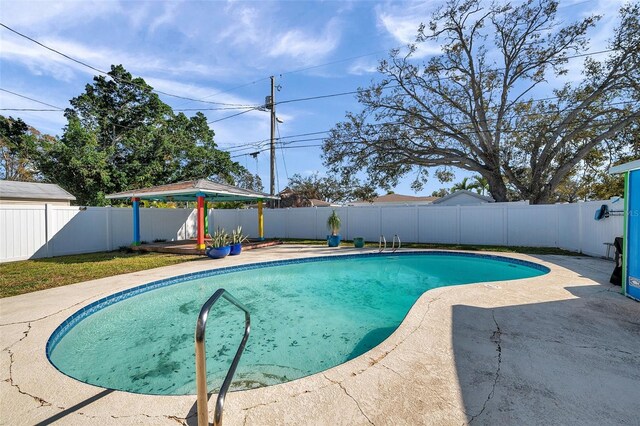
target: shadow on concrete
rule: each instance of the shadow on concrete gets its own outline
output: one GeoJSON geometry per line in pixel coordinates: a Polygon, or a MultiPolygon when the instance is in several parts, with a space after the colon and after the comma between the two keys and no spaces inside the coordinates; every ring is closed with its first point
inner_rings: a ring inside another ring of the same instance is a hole
{"type": "Polygon", "coordinates": [[[608,283],[616,263],[611,260],[587,256],[572,256],[550,255],[527,255],[533,258],[543,261],[553,263],[560,267],[567,269],[579,275],[593,280],[597,282],[608,283]]]}
{"type": "Polygon", "coordinates": [[[48,425],[63,419],[65,417],[98,400],[108,395],[115,391],[111,389],[105,389],[105,390],[71,407],[66,409],[63,411],[36,424],[35,426],[41,426],[48,425]]]}
{"type": "Polygon", "coordinates": [[[457,305],[452,308],[454,358],[465,411],[470,424],[638,424],[637,406],[640,396],[640,304],[615,292],[615,287],[607,285],[566,287],[576,299],[491,308],[457,305]]]}

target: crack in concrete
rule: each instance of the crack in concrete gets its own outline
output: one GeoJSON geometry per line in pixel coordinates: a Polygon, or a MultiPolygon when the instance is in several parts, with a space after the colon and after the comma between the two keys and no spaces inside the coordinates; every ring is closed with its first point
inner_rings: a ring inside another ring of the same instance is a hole
{"type": "Polygon", "coordinates": [[[405,380],[407,379],[402,375],[390,367],[387,366],[381,363],[379,365],[390,371],[394,373],[402,379],[405,380]]]}
{"type": "Polygon", "coordinates": [[[31,322],[29,322],[25,331],[23,331],[23,337],[22,337],[18,340],[12,343],[8,346],[2,349],[2,352],[7,351],[11,348],[17,344],[21,342],[27,337],[28,337],[30,330],[31,332],[32,325],[31,327],[31,322]]]}
{"type": "MultiPolygon", "coordinates": [[[[412,330],[399,342],[393,346],[393,347],[376,358],[369,358],[370,360],[369,366],[372,366],[378,363],[382,360],[393,351],[402,344],[410,337],[421,328],[430,310],[432,304],[441,299],[443,295],[448,292],[442,292],[440,296],[428,301],[426,309],[418,325],[412,330]]],[[[355,374],[359,374],[365,371],[367,369],[362,369],[355,374]]]]}
{"type": "Polygon", "coordinates": [[[560,345],[568,346],[577,349],[594,349],[601,350],[607,352],[613,352],[631,356],[636,357],[638,356],[638,354],[631,352],[626,351],[618,348],[612,347],[593,345],[577,345],[570,342],[565,341],[556,339],[548,339],[535,336],[526,336],[526,339],[538,341],[548,343],[554,343],[560,345]]]}
{"type": "Polygon", "coordinates": [[[495,316],[495,312],[496,311],[492,310],[492,316],[496,329],[492,334],[490,340],[496,343],[498,355],[498,361],[497,368],[495,374],[495,378],[490,392],[483,404],[482,408],[479,413],[471,417],[468,424],[470,424],[476,419],[483,414],[489,401],[493,398],[497,385],[500,376],[500,372],[502,359],[501,336],[502,332],[499,325],[496,320],[495,316]]]}
{"type": "Polygon", "coordinates": [[[21,394],[25,395],[30,397],[38,403],[39,407],[48,406],[52,406],[52,404],[42,398],[36,396],[28,393],[22,390],[19,385],[15,383],[13,379],[13,375],[14,353],[7,349],[10,357],[9,372],[9,378],[5,380],[21,394]]]}
{"type": "MultiPolygon", "coordinates": [[[[107,294],[104,292],[94,296],[85,299],[70,306],[62,309],[58,311],[36,319],[32,319],[28,320],[9,323],[0,324],[0,327],[6,326],[23,324],[28,323],[40,321],[47,318],[51,317],[73,308],[84,303],[89,300],[94,299],[99,300],[103,294],[107,294]]],[[[110,291],[108,294],[112,294],[110,291]]],[[[114,294],[117,290],[113,292],[114,294]]]]}
{"type": "Polygon", "coordinates": [[[353,400],[356,405],[361,413],[367,420],[369,424],[374,425],[374,424],[371,420],[365,413],[359,403],[347,390],[342,384],[341,382],[335,381],[323,374],[324,378],[333,384],[337,384],[349,398],[353,400]]]}

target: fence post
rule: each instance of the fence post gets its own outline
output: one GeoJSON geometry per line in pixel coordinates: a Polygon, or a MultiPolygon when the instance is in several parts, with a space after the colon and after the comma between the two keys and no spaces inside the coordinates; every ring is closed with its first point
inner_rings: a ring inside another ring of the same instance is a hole
{"type": "Polygon", "coordinates": [[[456,232],[457,240],[457,244],[461,244],[461,206],[457,204],[456,208],[456,212],[457,226],[456,232]]]}
{"type": "Polygon", "coordinates": [[[49,241],[50,237],[49,235],[50,231],[49,216],[50,205],[49,203],[45,203],[44,208],[44,220],[45,238],[45,242],[46,248],[45,253],[45,257],[51,257],[50,250],[49,241]]]}
{"type": "Polygon", "coordinates": [[[583,253],[583,222],[582,215],[583,207],[584,203],[582,201],[578,201],[577,205],[578,207],[578,251],[579,253],[583,253]]]}
{"type": "Polygon", "coordinates": [[[502,204],[503,216],[503,241],[505,245],[505,246],[509,246],[509,225],[508,227],[509,210],[506,204],[502,204]]]}
{"type": "Polygon", "coordinates": [[[112,207],[108,206],[110,207],[105,207],[106,209],[106,225],[107,247],[107,251],[109,251],[113,250],[113,246],[112,231],[111,233],[112,227],[112,223],[111,225],[112,217],[112,207]]]}

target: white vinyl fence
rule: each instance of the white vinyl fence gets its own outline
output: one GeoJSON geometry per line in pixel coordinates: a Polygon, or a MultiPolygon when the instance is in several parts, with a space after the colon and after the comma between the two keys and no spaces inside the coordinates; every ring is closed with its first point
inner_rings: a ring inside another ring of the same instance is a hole
{"type": "MultiPolygon", "coordinates": [[[[395,233],[405,242],[557,247],[601,257],[607,252],[604,243],[611,243],[615,237],[622,235],[622,216],[614,216],[598,221],[593,220],[596,210],[603,204],[607,204],[610,210],[622,210],[623,202],[597,201],[572,204],[540,205],[529,205],[521,203],[501,203],[466,206],[445,206],[341,207],[335,209],[342,220],[341,238],[350,240],[357,236],[376,243],[382,234],[390,241],[395,233]]],[[[85,209],[47,205],[0,205],[0,262],[111,250],[130,244],[132,235],[132,208],[90,207],[85,209]]],[[[324,239],[327,234],[326,221],[333,208],[264,209],[265,238],[279,238],[324,239]]],[[[141,208],[141,240],[151,242],[156,239],[177,240],[195,238],[196,226],[196,213],[190,209],[153,209],[141,208]]],[[[253,209],[209,210],[209,219],[213,225],[230,230],[241,224],[245,233],[253,237],[257,237],[257,211],[253,209]]]]}

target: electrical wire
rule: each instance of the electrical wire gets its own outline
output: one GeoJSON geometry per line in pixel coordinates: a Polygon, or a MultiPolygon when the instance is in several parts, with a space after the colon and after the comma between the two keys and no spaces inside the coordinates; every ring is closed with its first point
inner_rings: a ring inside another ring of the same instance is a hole
{"type": "MultiPolygon", "coordinates": [[[[256,141],[243,143],[231,147],[226,151],[231,153],[249,149],[260,148],[261,145],[270,142],[270,139],[264,139],[256,141]]],[[[504,119],[509,120],[513,118],[536,116],[557,115],[567,111],[566,109],[561,111],[539,112],[517,115],[514,114],[505,116],[504,119]]],[[[311,132],[280,137],[280,135],[277,140],[281,143],[288,143],[283,139],[287,139],[331,133],[331,130],[311,132]]],[[[612,102],[602,106],[605,107],[611,107],[617,105],[631,105],[636,101],[619,101],[617,102],[612,102]]],[[[371,126],[379,126],[396,125],[403,124],[400,122],[391,123],[386,122],[382,123],[372,123],[371,126]]],[[[473,124],[475,124],[470,121],[451,123],[452,126],[459,126],[473,124]]],[[[539,102],[549,100],[556,99],[559,97],[547,97],[531,101],[539,102]]],[[[490,123],[496,121],[493,117],[486,120],[478,120],[477,123],[490,123]]],[[[323,140],[327,138],[313,138],[309,139],[303,139],[299,141],[306,141],[323,140]]]]}
{"type": "Polygon", "coordinates": [[[27,99],[37,103],[57,109],[57,110],[64,111],[64,108],[59,107],[30,97],[5,89],[1,88],[0,87],[0,91],[3,91],[19,97],[27,99]]]}
{"type": "MultiPolygon", "coordinates": [[[[26,39],[48,50],[74,62],[97,72],[108,76],[119,83],[123,83],[109,74],[109,72],[93,66],[87,63],[72,57],[58,50],[48,46],[0,22],[0,26],[1,26],[17,35],[26,39]]],[[[192,101],[218,105],[235,106],[242,106],[240,105],[209,101],[178,95],[163,91],[153,89],[153,92],[167,96],[192,101]]],[[[127,83],[143,89],[145,87],[132,81],[127,83]]]]}
{"type": "MultiPolygon", "coordinates": [[[[294,145],[298,143],[326,140],[323,138],[312,138],[310,139],[305,139],[290,141],[285,143],[281,143],[281,149],[307,148],[310,147],[321,147],[325,144],[294,145]]],[[[534,126],[524,127],[520,126],[518,129],[510,130],[506,129],[501,132],[504,134],[516,134],[525,133],[531,130],[537,130],[534,126]]],[[[610,126],[611,122],[599,122],[590,125],[589,128],[598,128],[610,126]]],[[[390,142],[397,142],[403,140],[399,138],[384,138],[373,142],[379,143],[390,142]]],[[[459,131],[459,134],[467,135],[471,135],[483,133],[484,132],[472,130],[470,131],[459,131]]],[[[361,141],[340,141],[340,145],[360,144],[364,143],[361,141]]],[[[232,155],[231,158],[236,158],[245,155],[250,155],[247,153],[239,153],[241,154],[232,155]]],[[[258,150],[259,153],[269,150],[268,146],[258,150]]],[[[576,120],[573,122],[578,122],[581,120],[576,120]]]]}
{"type": "Polygon", "coordinates": [[[13,111],[34,112],[62,112],[65,110],[55,109],[45,109],[25,108],[0,108],[1,111],[13,111]]]}

